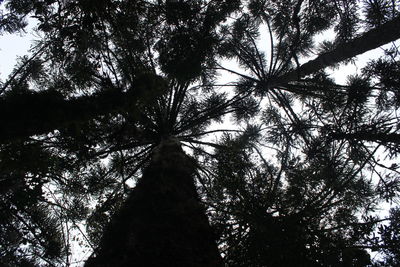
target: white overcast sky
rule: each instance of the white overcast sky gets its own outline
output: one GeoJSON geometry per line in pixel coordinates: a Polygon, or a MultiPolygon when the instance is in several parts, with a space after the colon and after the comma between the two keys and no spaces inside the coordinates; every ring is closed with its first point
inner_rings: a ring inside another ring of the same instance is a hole
{"type": "Polygon", "coordinates": [[[32,43],[31,40],[35,37],[27,31],[27,33],[19,33],[11,34],[5,33],[2,35],[0,35],[0,78],[3,82],[6,79],[13,69],[19,55],[20,56],[27,55],[32,43]]]}
{"type": "MultiPolygon", "coordinates": [[[[12,71],[16,62],[18,56],[21,56],[29,54],[29,50],[31,46],[31,42],[34,36],[28,32],[32,30],[32,25],[27,31],[27,33],[7,34],[0,35],[0,81],[4,82],[12,71]]],[[[348,74],[353,74],[360,73],[361,68],[363,67],[370,58],[376,58],[382,55],[382,48],[378,48],[357,57],[354,64],[348,64],[337,69],[329,69],[328,73],[334,73],[334,77],[337,83],[344,85],[348,74]]],[[[320,41],[330,37],[326,36],[334,36],[332,34],[322,36],[317,40],[320,41]]],[[[388,205],[381,205],[385,211],[381,213],[387,215],[388,205]]],[[[262,34],[260,39],[269,38],[262,34]]],[[[80,263],[73,266],[78,266],[82,263],[80,263]]],[[[227,78],[229,77],[224,77],[224,81],[227,78]]],[[[400,42],[398,41],[395,43],[399,44],[400,42]]],[[[87,258],[86,254],[83,258],[87,258]]],[[[0,13],[1,11],[1,4],[0,6],[0,13]]],[[[224,128],[223,126],[218,128],[224,128]]]]}

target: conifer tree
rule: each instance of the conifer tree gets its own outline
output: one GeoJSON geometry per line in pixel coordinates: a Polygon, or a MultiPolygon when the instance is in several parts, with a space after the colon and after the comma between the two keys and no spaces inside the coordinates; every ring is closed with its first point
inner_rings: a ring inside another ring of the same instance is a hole
{"type": "Polygon", "coordinates": [[[0,32],[16,32],[24,30],[29,16],[35,18],[40,39],[35,42],[30,56],[22,57],[8,79],[0,84],[0,185],[0,262],[7,266],[71,266],[73,238],[89,247],[93,253],[86,266],[217,266],[294,266],[366,266],[371,263],[370,250],[382,252],[386,261],[373,263],[378,266],[398,262],[397,236],[398,212],[394,208],[388,218],[381,218],[374,213],[382,201],[396,201],[399,191],[398,166],[395,162],[399,148],[398,118],[396,114],[399,103],[399,52],[394,41],[400,38],[400,10],[397,1],[375,0],[301,0],[275,1],[263,0],[235,1],[198,0],[192,1],[124,1],[104,0],[98,1],[8,0],[0,20],[0,32]],[[349,75],[346,84],[339,84],[326,73],[327,68],[351,61],[355,56],[393,42],[391,47],[385,47],[382,56],[367,63],[360,73],[349,75]],[[228,117],[235,123],[235,129],[211,128],[228,117]],[[334,39],[317,43],[315,37],[328,30],[333,31],[334,39]],[[229,68],[228,61],[236,61],[237,67],[229,68]],[[380,155],[387,156],[387,162],[381,162],[380,155]],[[211,141],[205,137],[219,134],[211,141]]]}

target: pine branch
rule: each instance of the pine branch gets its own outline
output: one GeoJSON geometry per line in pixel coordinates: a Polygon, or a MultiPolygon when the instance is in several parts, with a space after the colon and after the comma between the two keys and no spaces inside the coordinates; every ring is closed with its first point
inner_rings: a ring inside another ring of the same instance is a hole
{"type": "Polygon", "coordinates": [[[332,66],[338,63],[374,49],[400,38],[400,15],[394,19],[382,25],[377,27],[350,41],[339,45],[333,50],[320,55],[315,59],[304,64],[298,68],[278,77],[268,81],[268,87],[270,88],[298,80],[299,75],[301,77],[314,73],[327,67],[332,66]]]}

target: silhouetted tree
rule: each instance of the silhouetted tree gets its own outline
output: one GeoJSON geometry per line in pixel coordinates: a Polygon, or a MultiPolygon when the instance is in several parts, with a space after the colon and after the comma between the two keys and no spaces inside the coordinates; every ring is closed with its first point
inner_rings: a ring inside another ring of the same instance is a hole
{"type": "Polygon", "coordinates": [[[378,250],[387,255],[387,263],[396,262],[395,234],[396,212],[386,219],[374,216],[378,203],[396,200],[399,191],[398,166],[394,163],[388,165],[379,161],[379,152],[394,160],[399,150],[398,129],[399,52],[395,45],[387,49],[381,58],[369,62],[360,74],[349,76],[345,85],[337,84],[324,70],[400,38],[399,5],[394,1],[257,0],[241,1],[138,1],[88,0],[80,1],[8,0],[0,21],[0,32],[22,32],[30,15],[37,20],[37,31],[42,37],[34,43],[31,56],[22,57],[8,79],[0,84],[1,145],[0,150],[1,218],[0,233],[1,263],[8,266],[71,265],[72,240],[78,238],[94,251],[86,266],[164,266],[170,263],[185,266],[218,266],[223,264],[214,239],[218,239],[220,251],[226,264],[234,266],[365,266],[372,262],[366,249],[378,250]],[[237,128],[228,130],[211,128],[225,118],[230,115],[237,128]],[[335,39],[315,44],[315,37],[327,30],[333,31],[335,39]],[[219,134],[214,142],[204,138],[214,133],[219,134]],[[237,61],[237,68],[228,67],[228,60],[237,61]],[[223,79],[227,72],[232,74],[228,83],[223,79]],[[375,229],[380,229],[380,236],[374,236],[375,229]]]}

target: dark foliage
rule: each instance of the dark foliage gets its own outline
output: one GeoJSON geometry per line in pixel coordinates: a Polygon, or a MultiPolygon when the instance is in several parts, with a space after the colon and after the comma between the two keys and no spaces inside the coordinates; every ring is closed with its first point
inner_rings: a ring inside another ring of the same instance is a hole
{"type": "Polygon", "coordinates": [[[0,33],[22,32],[33,17],[41,38],[34,43],[30,55],[21,58],[7,80],[0,84],[0,266],[73,266],[78,264],[72,254],[78,249],[88,257],[87,266],[166,266],[167,259],[179,266],[218,266],[224,263],[230,266],[393,266],[399,265],[398,236],[398,208],[394,207],[388,217],[381,218],[377,212],[381,203],[396,203],[400,192],[398,158],[400,139],[397,111],[399,104],[399,52],[395,42],[400,36],[399,5],[397,1],[253,0],[245,1],[187,0],[171,1],[141,1],[87,0],[82,1],[8,0],[0,17],[0,33]],[[368,62],[358,74],[348,74],[346,84],[338,84],[324,69],[352,60],[355,56],[392,42],[392,47],[384,47],[382,56],[368,62]],[[317,43],[317,36],[329,30],[332,38],[317,43]],[[232,120],[230,129],[221,128],[218,123],[232,120]],[[379,261],[372,258],[370,252],[379,253],[379,261]]]}

